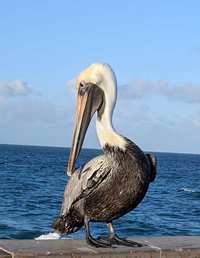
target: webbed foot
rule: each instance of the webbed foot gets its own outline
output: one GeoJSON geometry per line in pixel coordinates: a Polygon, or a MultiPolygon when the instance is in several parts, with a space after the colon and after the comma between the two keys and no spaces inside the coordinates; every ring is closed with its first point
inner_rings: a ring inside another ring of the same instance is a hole
{"type": "Polygon", "coordinates": [[[99,247],[104,248],[112,247],[111,243],[110,242],[102,241],[98,240],[100,239],[95,239],[90,236],[89,235],[86,239],[86,241],[89,245],[99,248],[99,247]]]}
{"type": "Polygon", "coordinates": [[[134,241],[120,238],[117,236],[113,236],[111,237],[107,237],[109,238],[103,237],[99,237],[98,240],[102,243],[110,244],[111,246],[114,245],[119,245],[131,247],[142,247],[146,245],[139,243],[138,243],[134,241]]]}

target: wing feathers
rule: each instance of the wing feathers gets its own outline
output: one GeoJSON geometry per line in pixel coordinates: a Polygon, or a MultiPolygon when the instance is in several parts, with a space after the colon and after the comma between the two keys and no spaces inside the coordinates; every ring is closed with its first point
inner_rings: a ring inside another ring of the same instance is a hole
{"type": "Polygon", "coordinates": [[[85,197],[91,194],[97,186],[103,182],[110,172],[112,167],[107,158],[104,154],[95,158],[90,161],[83,167],[81,171],[79,170],[75,171],[72,176],[71,176],[65,189],[64,197],[64,201],[62,207],[62,215],[67,213],[76,202],[85,197]]]}

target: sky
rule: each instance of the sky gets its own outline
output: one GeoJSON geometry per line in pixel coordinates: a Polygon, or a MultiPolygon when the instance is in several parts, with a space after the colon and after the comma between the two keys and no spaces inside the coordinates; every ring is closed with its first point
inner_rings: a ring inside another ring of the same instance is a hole
{"type": "MultiPolygon", "coordinates": [[[[118,84],[118,99],[113,119],[116,130],[123,135],[130,138],[144,150],[151,151],[200,153],[200,35],[199,31],[200,19],[200,2],[196,0],[142,1],[126,0],[122,1],[106,0],[97,1],[31,0],[9,0],[1,1],[0,16],[0,121],[0,144],[18,144],[60,146],[70,146],[72,135],[76,97],[74,82],[77,75],[86,67],[92,63],[99,62],[109,63],[116,73],[118,84]]],[[[91,148],[99,148],[95,127],[95,121],[92,121],[85,140],[84,147],[91,148]]]]}

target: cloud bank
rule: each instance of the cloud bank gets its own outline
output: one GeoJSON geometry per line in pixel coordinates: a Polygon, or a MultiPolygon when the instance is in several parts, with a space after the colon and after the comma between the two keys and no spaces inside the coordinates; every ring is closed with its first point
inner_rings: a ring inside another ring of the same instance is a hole
{"type": "Polygon", "coordinates": [[[171,100],[184,102],[187,103],[200,103],[200,85],[195,85],[191,83],[187,83],[180,85],[173,85],[171,84],[167,81],[155,81],[155,82],[143,80],[137,80],[133,82],[128,84],[119,86],[119,94],[121,98],[130,99],[139,99],[149,95],[158,95],[163,96],[171,100]]]}
{"type": "MultiPolygon", "coordinates": [[[[189,83],[175,86],[166,81],[158,81],[152,82],[144,80],[138,80],[131,83],[117,87],[119,91],[117,105],[114,115],[114,125],[119,132],[133,140],[145,150],[179,151],[200,152],[200,139],[197,135],[199,135],[200,121],[200,113],[196,110],[200,108],[196,104],[200,104],[200,86],[189,83]],[[155,95],[159,98],[154,101],[149,101],[148,98],[155,95]],[[165,97],[164,105],[159,103],[160,97],[165,97]],[[161,109],[165,104],[165,110],[161,109]],[[174,103],[169,104],[173,99],[174,103]]],[[[35,90],[27,83],[21,80],[17,80],[12,82],[0,82],[0,115],[3,119],[0,120],[0,143],[28,144],[45,145],[70,146],[74,122],[74,114],[76,103],[75,80],[68,81],[65,93],[64,90],[65,86],[60,87],[63,94],[62,98],[55,97],[53,92],[49,92],[48,95],[52,94],[51,99],[45,94],[36,94],[35,90]]],[[[93,121],[87,134],[84,146],[89,147],[99,147],[95,129],[95,122],[93,121]]]]}

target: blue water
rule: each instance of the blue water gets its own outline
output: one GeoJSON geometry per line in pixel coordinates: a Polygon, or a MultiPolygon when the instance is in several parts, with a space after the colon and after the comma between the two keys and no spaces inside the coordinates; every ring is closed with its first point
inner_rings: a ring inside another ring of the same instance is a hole
{"type": "MultiPolygon", "coordinates": [[[[50,232],[52,222],[59,212],[63,196],[64,187],[67,181],[65,173],[66,161],[70,150],[65,148],[23,146],[5,145],[0,145],[0,239],[31,239],[50,232]]],[[[124,216],[115,222],[116,227],[120,236],[135,236],[133,235],[146,236],[179,235],[200,235],[200,155],[160,153],[156,153],[158,160],[158,174],[155,182],[151,184],[148,192],[143,201],[135,210],[124,216]]],[[[79,161],[79,165],[99,154],[99,150],[86,149],[82,151],[79,161]]],[[[92,225],[94,235],[106,233],[106,226],[100,223],[92,225]]],[[[84,238],[84,229],[68,237],[72,238],[84,238]]]]}

